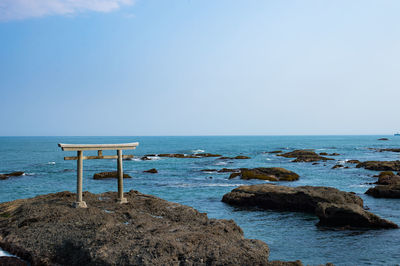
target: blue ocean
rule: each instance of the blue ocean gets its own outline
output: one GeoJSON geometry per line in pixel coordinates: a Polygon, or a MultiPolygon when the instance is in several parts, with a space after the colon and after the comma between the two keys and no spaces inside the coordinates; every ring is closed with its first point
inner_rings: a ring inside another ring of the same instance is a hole
{"type": "MultiPolygon", "coordinates": [[[[191,206],[213,218],[232,219],[243,229],[246,238],[253,238],[265,241],[271,247],[270,260],[300,260],[305,264],[314,265],[329,262],[339,265],[400,265],[400,230],[325,230],[317,227],[318,218],[312,215],[301,213],[258,210],[244,210],[220,202],[224,194],[241,185],[264,183],[269,181],[228,179],[229,173],[205,172],[201,169],[215,169],[249,167],[282,167],[300,174],[300,180],[293,182],[280,182],[281,185],[294,186],[306,185],[334,187],[345,191],[357,193],[372,212],[384,218],[400,224],[400,199],[377,199],[363,194],[377,179],[372,176],[379,172],[355,168],[355,164],[347,164],[350,168],[330,169],[337,164],[345,164],[346,160],[355,159],[362,161],[371,160],[400,160],[400,154],[391,152],[379,152],[370,148],[400,148],[400,137],[388,136],[193,136],[189,137],[0,137],[0,174],[15,171],[24,171],[26,175],[5,180],[0,180],[0,202],[32,197],[42,194],[67,190],[76,192],[76,161],[63,161],[64,156],[75,156],[75,152],[62,152],[57,143],[112,143],[137,142],[141,143],[136,150],[123,152],[135,155],[134,160],[123,160],[124,171],[134,178],[124,180],[124,191],[135,190],[160,197],[167,200],[191,206]],[[340,153],[333,160],[314,165],[310,163],[295,163],[290,159],[266,153],[275,150],[291,151],[295,149],[313,149],[317,152],[340,153]],[[252,158],[247,160],[220,160],[216,158],[160,158],[156,156],[149,160],[143,161],[138,158],[146,154],[177,153],[189,154],[202,152],[217,153],[226,156],[246,155],[252,158]],[[142,173],[151,168],[157,168],[158,174],[142,173]],[[388,137],[390,141],[377,141],[382,137],[388,137]]],[[[84,160],[83,189],[95,193],[117,190],[117,180],[93,180],[93,173],[105,171],[116,171],[117,160],[84,160]]],[[[84,155],[95,155],[95,152],[84,152],[84,155]]],[[[116,152],[103,152],[106,156],[116,152]]]]}

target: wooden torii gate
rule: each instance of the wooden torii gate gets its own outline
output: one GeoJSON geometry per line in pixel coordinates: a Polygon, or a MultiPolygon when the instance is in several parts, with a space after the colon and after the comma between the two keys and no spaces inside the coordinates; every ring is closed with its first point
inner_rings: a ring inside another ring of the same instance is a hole
{"type": "Polygon", "coordinates": [[[87,208],[86,202],[82,198],[82,192],[83,160],[96,159],[117,159],[118,179],[118,203],[127,203],[126,199],[123,195],[123,170],[122,159],[133,158],[133,155],[122,155],[122,150],[135,149],[139,145],[138,141],[133,143],[111,144],[67,144],[59,143],[58,146],[64,151],[77,151],[77,156],[69,157],[64,157],[64,160],[77,160],[77,195],[76,202],[72,205],[77,208],[87,208]],[[83,156],[83,150],[98,150],[98,156],[83,156]],[[117,155],[103,155],[102,152],[104,150],[117,150],[117,155]]]}

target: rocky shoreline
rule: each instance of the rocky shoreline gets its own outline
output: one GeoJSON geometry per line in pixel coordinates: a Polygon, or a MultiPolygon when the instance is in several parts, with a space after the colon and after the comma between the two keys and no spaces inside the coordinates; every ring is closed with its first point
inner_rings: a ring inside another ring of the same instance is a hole
{"type": "Polygon", "coordinates": [[[303,265],[300,261],[290,262],[268,261],[269,251],[267,244],[259,240],[245,239],[241,228],[231,220],[209,219],[205,213],[201,213],[190,207],[167,201],[132,190],[125,194],[128,204],[116,204],[117,193],[111,192],[96,194],[84,192],[84,198],[89,207],[76,209],[71,207],[75,197],[75,193],[63,192],[39,196],[29,199],[17,200],[0,204],[0,247],[5,250],[20,257],[33,265],[183,265],[303,265]]]}

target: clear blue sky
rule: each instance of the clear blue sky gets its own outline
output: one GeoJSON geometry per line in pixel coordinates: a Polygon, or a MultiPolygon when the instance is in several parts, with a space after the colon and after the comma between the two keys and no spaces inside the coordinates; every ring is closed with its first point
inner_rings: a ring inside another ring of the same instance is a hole
{"type": "Polygon", "coordinates": [[[314,0],[284,1],[211,1],[100,0],[96,1],[78,0],[74,2],[61,0],[0,0],[0,135],[199,135],[354,134],[390,134],[400,130],[400,1],[339,0],[331,1],[314,0]]]}

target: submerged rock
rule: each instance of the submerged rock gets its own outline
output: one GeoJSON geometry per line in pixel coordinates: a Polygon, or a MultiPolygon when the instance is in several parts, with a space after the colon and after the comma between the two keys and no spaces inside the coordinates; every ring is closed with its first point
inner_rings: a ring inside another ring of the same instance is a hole
{"type": "Polygon", "coordinates": [[[299,179],[299,175],[294,172],[288,170],[283,168],[276,167],[268,168],[261,167],[259,168],[250,169],[244,168],[240,169],[240,172],[236,173],[232,173],[229,178],[230,179],[240,176],[241,179],[247,180],[252,179],[256,179],[274,181],[294,181],[299,179]]]}
{"type": "Polygon", "coordinates": [[[145,173],[158,173],[157,169],[153,168],[148,170],[142,171],[145,173]]]}
{"type": "Polygon", "coordinates": [[[318,155],[318,154],[311,150],[294,150],[294,151],[282,154],[277,154],[277,156],[281,156],[287,158],[297,158],[292,162],[311,162],[333,160],[332,158],[329,158],[318,155]]]}
{"type": "Polygon", "coordinates": [[[257,207],[267,209],[289,211],[298,211],[317,214],[321,220],[320,224],[331,226],[347,226],[353,228],[357,227],[376,228],[395,228],[395,224],[380,218],[368,212],[363,209],[363,202],[361,198],[352,193],[341,191],[337,189],[328,187],[314,187],[310,186],[292,187],[281,186],[270,184],[258,184],[260,185],[241,186],[224,195],[222,201],[231,205],[247,207],[257,207]],[[388,227],[388,224],[393,224],[393,227],[388,227]]]}
{"type": "Polygon", "coordinates": [[[376,140],[383,141],[388,141],[390,139],[386,138],[380,138],[376,140]]]}
{"type": "MultiPolygon", "coordinates": [[[[114,178],[118,178],[118,172],[116,171],[112,171],[114,172],[107,172],[95,173],[93,177],[93,179],[101,179],[114,178]]],[[[131,178],[131,176],[127,174],[124,173],[123,176],[123,178],[131,178]]]]}
{"type": "Polygon", "coordinates": [[[357,164],[356,168],[364,168],[369,170],[382,171],[400,171],[400,161],[367,161],[357,164]]]}
{"type": "Polygon", "coordinates": [[[96,195],[85,191],[83,197],[89,207],[76,209],[71,207],[76,195],[69,192],[63,192],[8,202],[0,204],[0,247],[5,250],[22,258],[33,265],[278,265],[268,263],[269,249],[267,244],[259,240],[245,239],[241,228],[231,220],[209,219],[205,213],[201,213],[190,207],[166,201],[156,197],[142,194],[136,191],[125,193],[128,203],[124,204],[116,204],[117,193],[111,192],[96,195]]]}
{"type": "Polygon", "coordinates": [[[0,180],[4,180],[10,178],[8,177],[12,177],[21,176],[25,174],[25,173],[21,171],[16,171],[18,172],[13,172],[4,174],[0,174],[0,180]]]}

